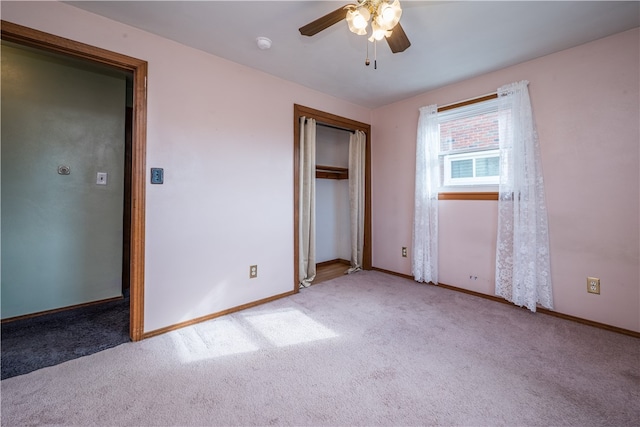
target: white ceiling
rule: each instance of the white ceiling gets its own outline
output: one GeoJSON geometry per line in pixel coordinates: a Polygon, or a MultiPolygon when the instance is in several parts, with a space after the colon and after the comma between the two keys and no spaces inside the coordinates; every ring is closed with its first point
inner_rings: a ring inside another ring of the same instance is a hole
{"type": "Polygon", "coordinates": [[[346,1],[105,1],[66,2],[72,5],[230,60],[369,108],[375,108],[446,85],[640,26],[640,1],[467,1],[400,1],[404,11],[400,22],[412,44],[405,52],[392,54],[384,41],[377,46],[377,70],[373,66],[373,44],[369,46],[370,66],[365,66],[367,39],[349,32],[346,22],[341,22],[312,37],[300,36],[298,28],[350,2],[346,1]],[[263,35],[274,41],[270,50],[259,50],[255,38],[263,35]]]}

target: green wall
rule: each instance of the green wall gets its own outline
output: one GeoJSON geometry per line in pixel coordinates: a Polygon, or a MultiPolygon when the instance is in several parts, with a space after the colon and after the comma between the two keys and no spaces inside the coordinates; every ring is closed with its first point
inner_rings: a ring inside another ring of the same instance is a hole
{"type": "Polygon", "coordinates": [[[3,42],[1,54],[1,315],[3,319],[117,296],[121,295],[123,212],[124,139],[126,91],[124,74],[69,59],[46,54],[3,42]],[[108,172],[107,185],[96,185],[97,172],[108,172]],[[60,165],[70,166],[70,175],[62,175],[57,172],[60,165]]]}

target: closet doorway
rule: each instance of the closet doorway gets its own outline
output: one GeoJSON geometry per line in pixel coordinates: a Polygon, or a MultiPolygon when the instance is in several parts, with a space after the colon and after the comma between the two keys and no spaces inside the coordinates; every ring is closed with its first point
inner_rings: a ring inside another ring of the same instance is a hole
{"type": "MultiPolygon", "coordinates": [[[[322,203],[328,197],[337,197],[335,205],[341,209],[348,209],[348,190],[344,190],[349,173],[344,156],[348,156],[349,135],[361,131],[364,141],[364,164],[362,176],[364,181],[363,190],[363,229],[362,269],[369,270],[371,266],[371,177],[370,169],[371,160],[371,132],[370,125],[326,112],[295,104],[294,109],[294,292],[298,292],[300,285],[300,266],[301,220],[304,225],[305,217],[304,208],[301,208],[301,174],[305,173],[301,159],[302,143],[301,132],[304,122],[301,126],[301,118],[314,120],[317,126],[318,144],[318,158],[316,164],[315,153],[313,162],[317,169],[313,172],[315,177],[322,181],[316,203],[322,203]],[[328,145],[337,145],[342,138],[345,145],[342,149],[335,147],[320,147],[324,138],[329,138],[328,145]],[[332,184],[326,180],[334,181],[332,184]]],[[[318,251],[317,266],[322,266],[324,261],[330,261],[329,269],[346,271],[350,266],[346,263],[335,265],[345,261],[343,256],[337,256],[338,259],[324,260],[331,252],[327,247],[326,236],[318,236],[318,241],[313,242],[318,251]]],[[[338,247],[334,253],[344,254],[345,242],[335,242],[338,247]]],[[[316,218],[319,227],[318,232],[328,229],[322,218],[316,218]]],[[[335,216],[344,223],[346,212],[335,212],[335,216]]],[[[326,206],[315,206],[314,211],[319,213],[326,212],[326,206]]],[[[320,271],[313,283],[323,279],[320,271]]],[[[349,227],[338,224],[334,228],[347,228],[347,234],[349,227]]],[[[349,237],[341,236],[340,241],[344,238],[348,241],[349,237]]]]}

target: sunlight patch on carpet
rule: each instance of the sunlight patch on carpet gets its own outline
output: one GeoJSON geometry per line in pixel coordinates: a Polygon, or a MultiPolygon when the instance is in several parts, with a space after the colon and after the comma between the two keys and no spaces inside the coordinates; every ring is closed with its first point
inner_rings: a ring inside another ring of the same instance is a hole
{"type": "Polygon", "coordinates": [[[280,310],[265,312],[254,314],[252,313],[243,315],[246,321],[250,323],[253,327],[275,346],[282,347],[338,337],[335,332],[309,317],[300,311],[292,308],[288,308],[280,310]]]}
{"type": "Polygon", "coordinates": [[[253,352],[259,349],[239,326],[231,319],[216,319],[215,321],[202,323],[196,328],[185,328],[176,332],[171,334],[174,345],[181,360],[186,363],[219,357],[243,353],[253,352]]]}
{"type": "Polygon", "coordinates": [[[220,318],[182,329],[167,334],[173,342],[173,346],[180,360],[184,363],[189,363],[226,356],[255,352],[262,348],[285,347],[334,338],[340,335],[296,309],[289,308],[283,309],[242,314],[237,317],[220,318]]]}

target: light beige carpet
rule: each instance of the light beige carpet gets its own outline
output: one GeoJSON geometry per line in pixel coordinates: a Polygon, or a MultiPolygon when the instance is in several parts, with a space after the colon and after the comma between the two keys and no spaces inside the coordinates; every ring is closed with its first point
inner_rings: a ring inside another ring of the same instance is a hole
{"type": "Polygon", "coordinates": [[[363,271],[302,290],[294,296],[137,343],[129,343],[86,357],[2,381],[1,425],[106,425],[113,426],[176,425],[390,425],[640,426],[640,340],[506,305],[380,273],[363,271]]]}

